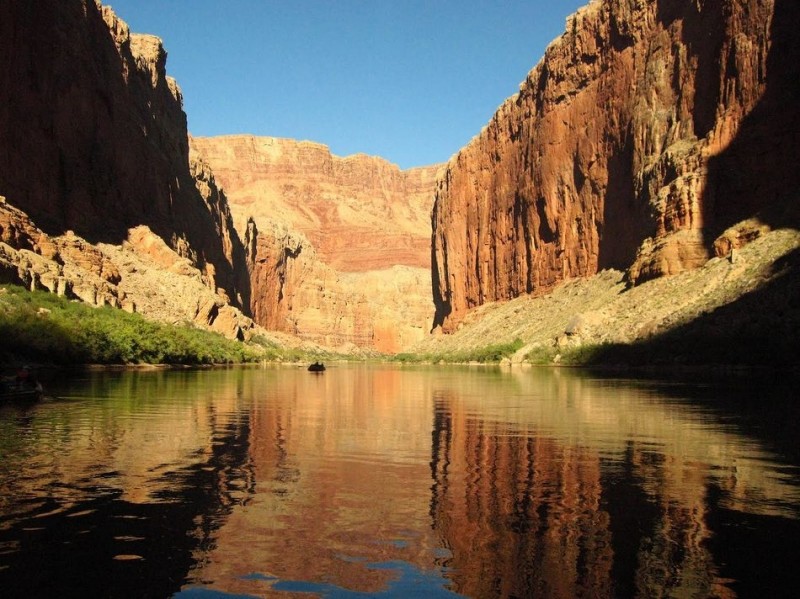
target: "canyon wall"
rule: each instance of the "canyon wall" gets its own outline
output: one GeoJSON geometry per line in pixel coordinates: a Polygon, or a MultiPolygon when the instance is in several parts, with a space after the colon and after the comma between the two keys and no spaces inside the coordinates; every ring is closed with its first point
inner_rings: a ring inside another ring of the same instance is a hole
{"type": "Polygon", "coordinates": [[[133,34],[111,9],[94,0],[45,0],[34,2],[1,1],[0,6],[0,193],[12,205],[27,214],[44,235],[55,237],[73,233],[89,244],[121,244],[129,238],[129,229],[144,226],[199,269],[204,285],[227,301],[248,309],[249,295],[243,247],[235,232],[227,203],[204,164],[190,158],[187,129],[181,94],[176,82],[165,74],[166,53],[158,37],[133,34]]]}
{"type": "Polygon", "coordinates": [[[269,329],[287,332],[308,340],[351,352],[356,347],[396,353],[421,339],[430,328],[432,310],[430,278],[430,217],[437,166],[403,170],[381,158],[362,155],[339,157],[332,155],[326,145],[311,142],[241,135],[191,139],[192,148],[208,162],[228,196],[237,229],[245,242],[250,268],[251,312],[256,322],[269,329]]]}
{"type": "Polygon", "coordinates": [[[240,136],[190,143],[180,89],[166,73],[166,53],[158,37],[133,33],[108,7],[95,0],[24,3],[0,0],[0,239],[0,273],[4,280],[50,291],[98,305],[113,305],[168,322],[191,321],[243,339],[255,328],[249,314],[266,327],[347,351],[363,348],[394,352],[419,340],[429,328],[432,310],[430,280],[430,216],[436,167],[403,171],[382,159],[360,155],[338,159],[320,144],[240,136]],[[203,155],[208,157],[235,198],[235,215],[203,155]]]}
{"type": "MultiPolygon", "coordinates": [[[[433,289],[437,324],[451,331],[471,307],[528,293],[543,294],[565,279],[588,276],[607,268],[625,269],[632,284],[699,266],[715,253],[715,239],[731,225],[754,214],[771,226],[796,225],[799,172],[796,166],[800,140],[800,37],[796,33],[800,7],[794,0],[643,0],[596,0],[567,19],[567,31],[547,48],[543,58],[479,134],[449,162],[437,186],[433,217],[433,289]]],[[[717,253],[729,251],[731,243],[716,243],[717,253]]]]}

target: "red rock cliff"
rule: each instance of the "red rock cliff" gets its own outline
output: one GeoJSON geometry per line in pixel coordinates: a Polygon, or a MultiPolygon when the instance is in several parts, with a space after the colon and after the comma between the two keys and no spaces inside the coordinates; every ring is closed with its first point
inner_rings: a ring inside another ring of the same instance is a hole
{"type": "Polygon", "coordinates": [[[260,224],[268,221],[281,223],[305,235],[326,263],[341,271],[356,272],[386,268],[397,264],[426,268],[430,268],[430,217],[437,166],[415,168],[404,171],[382,158],[361,154],[345,157],[332,156],[327,146],[318,143],[277,138],[236,135],[210,138],[192,138],[192,145],[209,163],[229,198],[238,230],[243,233],[247,218],[252,217],[260,224]]]}
{"type": "Polygon", "coordinates": [[[437,323],[450,330],[468,309],[487,302],[507,299],[526,293],[545,293],[564,279],[591,275],[606,267],[627,269],[632,283],[698,266],[710,257],[715,238],[726,227],[754,213],[777,224],[795,221],[799,172],[795,163],[800,147],[799,74],[800,56],[796,27],[800,20],[800,4],[793,0],[596,0],[567,19],[567,31],[551,44],[514,96],[504,103],[481,133],[449,162],[437,188],[433,217],[433,284],[437,323]]]}
{"type": "Polygon", "coordinates": [[[395,353],[420,340],[430,328],[432,306],[430,280],[430,217],[437,166],[403,170],[383,159],[364,155],[336,157],[322,144],[284,139],[240,135],[211,138],[191,138],[192,147],[210,163],[230,200],[235,222],[248,248],[252,291],[251,312],[256,322],[272,330],[281,330],[321,344],[346,349],[353,346],[395,353]]]}
{"type": "Polygon", "coordinates": [[[44,0],[33,2],[0,0],[0,195],[29,215],[48,236],[72,231],[91,243],[122,243],[130,228],[145,224],[175,250],[199,266],[210,289],[220,288],[235,302],[248,305],[247,277],[237,277],[237,270],[245,272],[243,246],[234,231],[226,201],[213,184],[213,178],[200,163],[190,163],[186,121],[179,87],[165,72],[166,54],[158,38],[130,33],[126,24],[95,0],[44,0]]]}

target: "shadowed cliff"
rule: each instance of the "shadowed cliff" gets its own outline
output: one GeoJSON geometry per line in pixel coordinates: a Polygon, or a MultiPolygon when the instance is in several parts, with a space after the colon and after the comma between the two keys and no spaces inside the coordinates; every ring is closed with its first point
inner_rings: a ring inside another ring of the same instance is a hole
{"type": "Polygon", "coordinates": [[[0,193],[9,203],[25,212],[43,232],[53,237],[71,231],[92,243],[122,244],[131,228],[145,224],[174,250],[197,265],[212,291],[220,287],[234,304],[249,309],[249,294],[243,248],[234,230],[227,202],[204,167],[190,158],[186,122],[180,89],[165,71],[166,53],[158,37],[129,33],[128,26],[109,9],[92,0],[48,0],[29,2],[0,0],[0,193]]]}
{"type": "Polygon", "coordinates": [[[755,106],[743,119],[735,137],[727,147],[708,161],[708,194],[705,202],[710,223],[708,239],[713,241],[724,229],[745,218],[755,215],[773,228],[786,227],[800,228],[800,203],[797,191],[800,186],[800,171],[797,167],[797,158],[800,154],[800,37],[796,26],[800,21],[800,4],[791,0],[776,0],[770,28],[770,47],[766,62],[766,82],[764,92],[755,106]]]}

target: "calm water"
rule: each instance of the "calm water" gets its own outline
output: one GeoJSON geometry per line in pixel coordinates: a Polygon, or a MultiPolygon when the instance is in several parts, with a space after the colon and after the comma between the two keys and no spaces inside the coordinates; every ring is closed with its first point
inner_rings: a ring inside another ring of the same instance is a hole
{"type": "Polygon", "coordinates": [[[57,397],[32,406],[0,405],[0,597],[455,597],[794,597],[800,562],[800,451],[794,438],[799,408],[785,405],[797,388],[759,385],[661,384],[592,378],[568,371],[339,366],[319,376],[292,367],[190,372],[102,373],[48,387],[57,397]]]}

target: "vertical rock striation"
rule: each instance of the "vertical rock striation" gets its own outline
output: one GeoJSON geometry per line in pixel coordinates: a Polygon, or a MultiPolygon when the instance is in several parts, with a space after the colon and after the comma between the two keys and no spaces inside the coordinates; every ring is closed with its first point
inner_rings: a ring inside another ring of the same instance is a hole
{"type": "Polygon", "coordinates": [[[58,236],[70,230],[89,242],[119,244],[127,239],[129,229],[143,224],[201,269],[207,287],[220,290],[233,302],[248,306],[247,278],[237,276],[237,268],[245,272],[243,247],[234,231],[227,203],[202,165],[190,160],[186,121],[179,87],[165,72],[166,53],[158,37],[130,33],[127,25],[97,0],[45,0],[34,2],[0,1],[0,194],[26,213],[47,235],[58,236]]]}
{"type": "Polygon", "coordinates": [[[509,299],[525,293],[545,293],[565,279],[592,275],[604,268],[624,269],[633,283],[699,266],[710,257],[716,236],[732,224],[755,213],[778,224],[796,220],[797,187],[800,180],[795,160],[800,149],[798,37],[793,29],[800,20],[800,7],[791,0],[596,0],[567,19],[567,31],[548,47],[542,60],[470,144],[452,158],[438,184],[434,208],[432,246],[435,323],[451,330],[467,310],[486,302],[509,299]]]}

